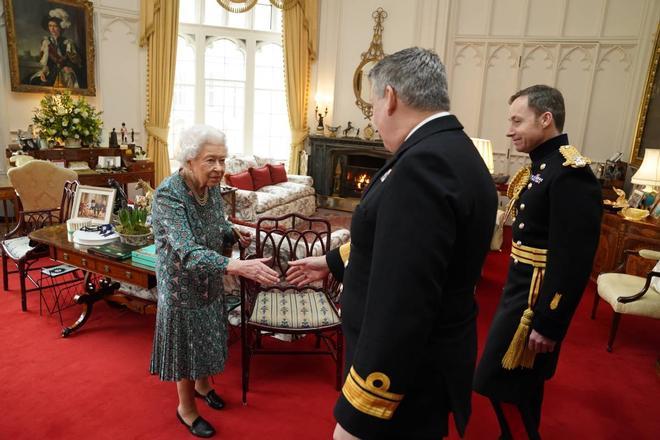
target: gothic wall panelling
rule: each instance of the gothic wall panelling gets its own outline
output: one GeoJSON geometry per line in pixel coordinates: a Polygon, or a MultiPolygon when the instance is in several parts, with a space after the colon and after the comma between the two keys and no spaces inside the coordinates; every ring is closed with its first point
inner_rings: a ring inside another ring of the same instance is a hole
{"type": "Polygon", "coordinates": [[[627,109],[626,104],[630,95],[631,58],[633,50],[632,46],[613,45],[602,45],[599,49],[598,60],[595,67],[588,122],[587,123],[582,152],[596,160],[603,161],[618,151],[625,151],[629,149],[631,139],[622,132],[625,122],[624,116],[627,109]]]}
{"type": "Polygon", "coordinates": [[[456,31],[457,35],[483,35],[489,32],[488,25],[492,4],[492,0],[463,0],[459,2],[453,2],[453,6],[458,10],[458,17],[456,31]]]}
{"type": "Polygon", "coordinates": [[[556,0],[550,2],[546,0],[529,0],[529,5],[528,20],[526,28],[526,34],[530,36],[548,36],[561,35],[564,14],[563,13],[565,0],[556,0]]]}
{"type": "Polygon", "coordinates": [[[591,94],[591,88],[596,50],[596,45],[563,45],[560,49],[556,85],[564,94],[567,117],[565,122],[564,131],[569,134],[569,139],[578,149],[582,149],[586,119],[589,108],[589,98],[591,94]]]}
{"type": "Polygon", "coordinates": [[[546,84],[550,84],[554,83],[554,75],[556,64],[556,57],[557,45],[529,44],[523,46],[523,52],[521,56],[520,67],[520,77],[519,88],[523,88],[532,85],[541,83],[546,84]]]}
{"type": "Polygon", "coordinates": [[[646,7],[648,1],[657,2],[657,0],[607,0],[607,8],[602,33],[602,37],[630,37],[634,38],[638,36],[645,17],[646,7]]]}
{"type": "Polygon", "coordinates": [[[513,44],[489,44],[485,76],[483,83],[483,96],[481,104],[481,110],[479,132],[479,137],[492,140],[494,151],[502,152],[508,149],[510,142],[506,136],[508,108],[508,99],[517,87],[517,76],[519,57],[519,45],[513,44]]]}
{"type": "Polygon", "coordinates": [[[491,29],[490,34],[496,36],[523,35],[525,26],[527,10],[527,0],[493,0],[493,5],[490,20],[491,29]]]}
{"type": "Polygon", "coordinates": [[[602,24],[603,15],[607,0],[581,0],[579,1],[569,1],[566,6],[567,8],[565,13],[564,30],[563,35],[571,37],[587,37],[599,35],[602,24]]]}
{"type": "Polygon", "coordinates": [[[478,132],[479,117],[481,106],[481,89],[484,61],[485,44],[459,44],[456,48],[455,62],[451,73],[449,73],[451,77],[450,85],[449,89],[451,98],[451,111],[458,117],[465,128],[466,132],[472,136],[476,136],[478,132]]]}

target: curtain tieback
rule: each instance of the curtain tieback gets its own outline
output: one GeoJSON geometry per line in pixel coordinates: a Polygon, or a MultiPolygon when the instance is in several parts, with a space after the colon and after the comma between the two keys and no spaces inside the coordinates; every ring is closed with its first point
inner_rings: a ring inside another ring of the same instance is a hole
{"type": "Polygon", "coordinates": [[[161,143],[167,144],[167,140],[169,132],[169,128],[160,127],[151,125],[146,125],[145,127],[149,136],[156,138],[161,143]]]}

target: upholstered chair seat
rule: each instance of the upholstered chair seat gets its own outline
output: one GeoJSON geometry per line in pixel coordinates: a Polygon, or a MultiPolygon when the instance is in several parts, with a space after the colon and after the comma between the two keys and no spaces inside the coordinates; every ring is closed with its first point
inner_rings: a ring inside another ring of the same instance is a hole
{"type": "Polygon", "coordinates": [[[256,299],[253,314],[249,317],[250,322],[266,327],[298,329],[319,328],[333,326],[339,323],[340,319],[336,310],[331,306],[325,293],[309,289],[297,292],[291,289],[285,290],[270,290],[260,292],[256,299]]]}
{"type": "Polygon", "coordinates": [[[29,238],[25,236],[15,238],[6,240],[2,242],[2,246],[7,254],[7,256],[13,260],[17,260],[22,259],[31,251],[36,248],[35,246],[31,246],[29,238]]]}

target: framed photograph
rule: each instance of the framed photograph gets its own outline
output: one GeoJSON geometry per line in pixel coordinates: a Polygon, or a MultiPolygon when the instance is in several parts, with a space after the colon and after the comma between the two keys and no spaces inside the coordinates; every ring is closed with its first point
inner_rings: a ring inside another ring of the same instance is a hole
{"type": "Polygon", "coordinates": [[[648,69],[636,126],[635,136],[631,152],[630,162],[638,167],[643,160],[644,154],[646,148],[656,148],[660,143],[660,80],[657,74],[660,57],[660,23],[658,23],[655,35],[655,44],[651,56],[648,69]]]}
{"type": "Polygon", "coordinates": [[[653,206],[651,207],[650,211],[650,215],[655,219],[656,219],[660,218],[660,194],[656,194],[656,199],[653,206]]]}
{"type": "Polygon", "coordinates": [[[114,188],[109,188],[79,185],[76,192],[73,205],[72,218],[86,219],[91,221],[94,224],[106,224],[110,223],[111,217],[116,191],[114,188]]]}
{"type": "Polygon", "coordinates": [[[11,90],[17,92],[52,93],[57,90],[68,90],[77,95],[95,95],[93,17],[92,2],[87,0],[3,0],[5,14],[11,85],[11,90]]]}
{"type": "Polygon", "coordinates": [[[106,169],[119,168],[121,165],[121,156],[98,156],[98,168],[108,168],[106,169]]]}
{"type": "Polygon", "coordinates": [[[633,190],[628,200],[629,207],[634,208],[638,208],[639,205],[644,195],[643,191],[639,190],[633,190]]]}

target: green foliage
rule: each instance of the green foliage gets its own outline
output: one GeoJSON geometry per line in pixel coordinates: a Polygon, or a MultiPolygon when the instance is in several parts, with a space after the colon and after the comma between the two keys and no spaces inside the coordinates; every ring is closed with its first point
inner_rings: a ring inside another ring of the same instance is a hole
{"type": "Polygon", "coordinates": [[[140,235],[149,233],[151,230],[146,224],[148,213],[146,209],[139,208],[135,209],[130,208],[119,210],[118,215],[120,223],[116,229],[120,234],[129,235],[140,235]]]}
{"type": "Polygon", "coordinates": [[[38,129],[40,138],[61,143],[67,138],[80,139],[84,145],[92,145],[99,142],[102,124],[100,116],[102,112],[98,112],[82,96],[75,100],[68,90],[45,96],[40,103],[40,107],[36,109],[32,120],[38,129]]]}

